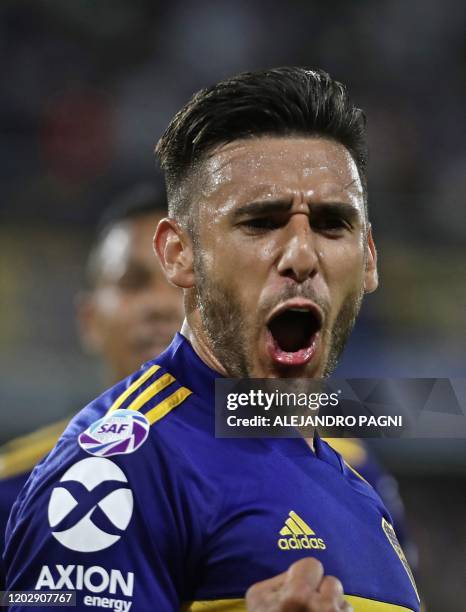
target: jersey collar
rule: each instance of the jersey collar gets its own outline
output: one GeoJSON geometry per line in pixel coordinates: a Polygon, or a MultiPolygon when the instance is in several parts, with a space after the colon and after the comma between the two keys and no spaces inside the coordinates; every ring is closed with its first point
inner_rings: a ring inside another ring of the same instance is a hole
{"type": "MultiPolygon", "coordinates": [[[[212,369],[201,360],[186,337],[178,332],[169,347],[155,361],[164,367],[181,383],[189,388],[198,396],[213,406],[215,399],[215,378],[224,378],[220,373],[212,369]]],[[[279,444],[281,451],[291,455],[301,454],[312,455],[332,465],[342,472],[342,467],[337,454],[316,432],[314,438],[314,454],[304,438],[280,438],[279,444]]],[[[266,439],[275,447],[277,446],[277,439],[270,438],[266,439]]]]}
{"type": "Polygon", "coordinates": [[[215,397],[215,379],[223,377],[220,373],[214,370],[204,363],[194,350],[190,342],[181,333],[177,332],[171,344],[155,361],[164,367],[181,383],[189,388],[196,395],[209,402],[213,402],[215,397]]]}

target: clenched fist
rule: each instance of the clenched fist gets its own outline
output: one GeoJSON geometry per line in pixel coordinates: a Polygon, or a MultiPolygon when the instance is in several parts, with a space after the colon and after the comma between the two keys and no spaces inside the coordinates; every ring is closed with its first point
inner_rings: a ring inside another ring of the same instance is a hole
{"type": "Polygon", "coordinates": [[[342,583],[333,576],[324,576],[323,567],[319,561],[313,558],[304,558],[291,565],[287,571],[272,578],[252,585],[246,593],[247,611],[252,612],[352,612],[352,608],[344,599],[342,583]]]}

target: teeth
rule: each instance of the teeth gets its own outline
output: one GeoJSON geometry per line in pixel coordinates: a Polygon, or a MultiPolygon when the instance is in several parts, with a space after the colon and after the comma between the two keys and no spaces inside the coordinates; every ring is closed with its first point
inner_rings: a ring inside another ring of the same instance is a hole
{"type": "Polygon", "coordinates": [[[309,312],[309,310],[305,308],[290,308],[289,311],[296,312],[300,312],[305,313],[309,312]]]}

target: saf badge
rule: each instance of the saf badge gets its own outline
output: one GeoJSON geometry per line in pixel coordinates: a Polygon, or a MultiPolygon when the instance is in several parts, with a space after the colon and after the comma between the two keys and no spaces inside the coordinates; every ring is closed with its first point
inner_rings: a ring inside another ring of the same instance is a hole
{"type": "Polygon", "coordinates": [[[118,409],[93,423],[87,430],[80,434],[78,441],[81,448],[91,455],[106,457],[119,454],[128,454],[137,450],[146,441],[150,427],[150,423],[144,415],[134,410],[118,409]]]}

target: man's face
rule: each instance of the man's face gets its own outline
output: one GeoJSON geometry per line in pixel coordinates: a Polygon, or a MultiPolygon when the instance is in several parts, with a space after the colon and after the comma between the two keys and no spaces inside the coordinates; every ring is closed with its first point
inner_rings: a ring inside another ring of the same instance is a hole
{"type": "Polygon", "coordinates": [[[214,354],[230,376],[269,377],[317,377],[326,375],[332,370],[352,328],[359,309],[367,278],[366,265],[371,256],[367,246],[367,228],[361,183],[355,162],[343,145],[324,138],[264,137],[235,141],[216,149],[202,165],[198,178],[199,200],[196,244],[194,254],[197,301],[204,330],[214,354]]]}
{"type": "Polygon", "coordinates": [[[83,334],[90,347],[103,358],[114,380],[118,380],[138,369],[142,363],[156,356],[167,347],[179,327],[183,317],[182,295],[180,291],[168,283],[153,253],[152,240],[160,215],[149,213],[118,224],[113,227],[100,246],[97,258],[97,280],[95,288],[86,299],[81,310],[81,319],[83,334]]]}

